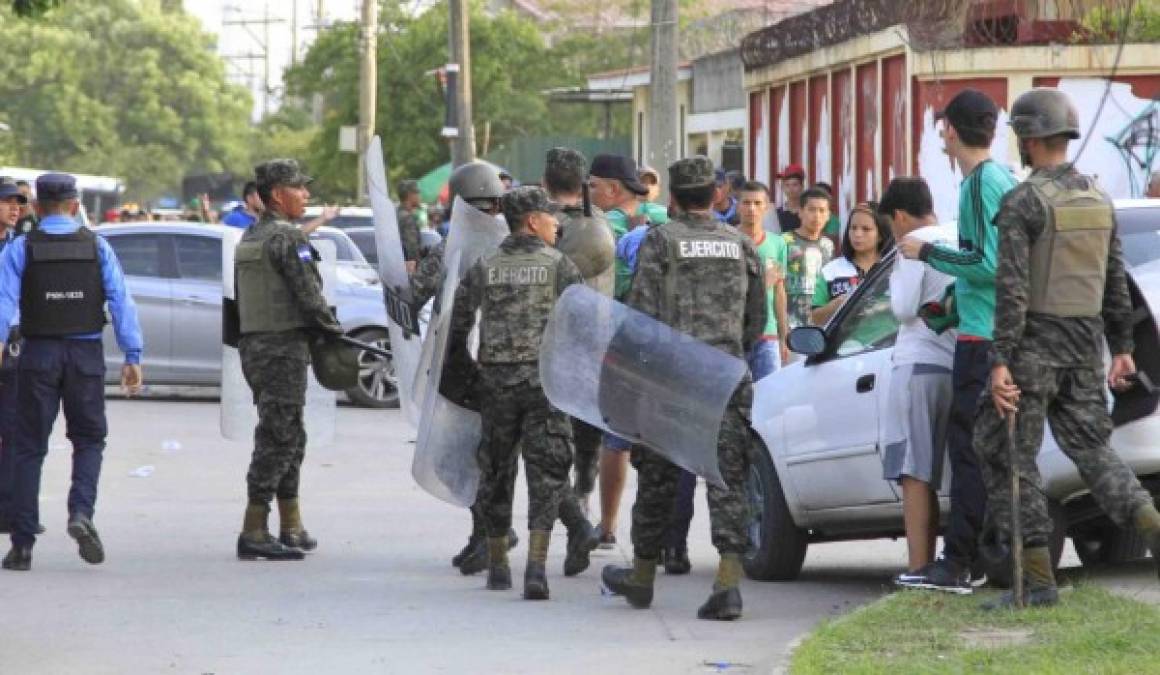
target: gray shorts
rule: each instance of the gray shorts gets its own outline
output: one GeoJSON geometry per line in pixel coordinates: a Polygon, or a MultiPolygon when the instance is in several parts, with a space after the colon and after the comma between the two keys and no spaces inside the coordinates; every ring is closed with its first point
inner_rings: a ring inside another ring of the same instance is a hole
{"type": "Polygon", "coordinates": [[[883,460],[885,480],[901,481],[904,476],[928,483],[936,489],[941,482],[942,470],[946,453],[946,437],[953,391],[951,370],[941,366],[926,364],[896,366],[893,370],[888,399],[884,438],[886,443],[883,460]]]}

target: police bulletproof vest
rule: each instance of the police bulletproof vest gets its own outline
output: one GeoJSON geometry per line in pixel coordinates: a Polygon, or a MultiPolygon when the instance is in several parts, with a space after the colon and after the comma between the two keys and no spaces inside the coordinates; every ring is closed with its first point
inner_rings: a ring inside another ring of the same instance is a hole
{"type": "Polygon", "coordinates": [[[26,336],[52,337],[101,332],[105,322],[104,307],[106,299],[103,286],[97,238],[91,231],[83,227],[68,235],[49,235],[38,229],[25,235],[26,264],[21,283],[21,331],[26,336]]]}
{"type": "Polygon", "coordinates": [[[309,325],[296,304],[283,277],[274,266],[266,250],[270,238],[269,234],[251,239],[243,238],[235,250],[235,281],[241,334],[284,331],[305,327],[309,325]]]}
{"type": "Polygon", "coordinates": [[[743,352],[741,343],[748,281],[745,258],[741,235],[716,222],[696,228],[679,218],[657,228],[667,240],[669,262],[664,279],[665,310],[660,318],[669,325],[702,341],[739,356],[743,352]]]}
{"type": "Polygon", "coordinates": [[[1083,188],[1070,188],[1048,175],[1032,175],[1027,181],[1042,204],[1046,214],[1046,222],[1042,232],[1030,248],[1030,284],[1029,311],[1062,317],[1095,317],[1101,312],[1106,277],[1107,260],[1113,232],[1113,208],[1103,192],[1088,178],[1083,188]]]}
{"type": "Polygon", "coordinates": [[[483,265],[484,282],[478,362],[486,364],[538,362],[541,340],[548,317],[558,296],[556,286],[556,269],[562,254],[553,249],[545,247],[538,251],[516,254],[497,253],[486,260],[483,265]]]}

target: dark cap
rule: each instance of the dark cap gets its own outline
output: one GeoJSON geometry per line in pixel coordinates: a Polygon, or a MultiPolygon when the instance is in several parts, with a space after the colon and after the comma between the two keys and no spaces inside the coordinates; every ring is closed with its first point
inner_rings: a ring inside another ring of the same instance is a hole
{"type": "Polygon", "coordinates": [[[546,170],[552,170],[569,175],[585,176],[588,171],[588,162],[584,155],[576,150],[564,147],[555,147],[548,150],[546,157],[546,170]]]}
{"type": "Polygon", "coordinates": [[[76,179],[71,175],[60,173],[46,173],[39,176],[36,180],[36,192],[38,201],[60,202],[77,198],[76,179]]]}
{"type": "Polygon", "coordinates": [[[522,186],[516,187],[504,194],[501,200],[502,211],[510,227],[516,227],[523,217],[530,213],[536,212],[555,213],[559,211],[559,205],[550,200],[547,192],[542,188],[534,186],[522,186]]]}
{"type": "Polygon", "coordinates": [[[28,200],[26,196],[21,192],[19,187],[14,180],[9,177],[5,176],[0,178],[0,201],[14,197],[18,198],[19,203],[26,204],[28,200]]]}
{"type": "Polygon", "coordinates": [[[976,130],[990,133],[994,131],[999,112],[998,108],[991,98],[976,89],[964,89],[952,98],[944,109],[935,114],[935,119],[946,119],[957,131],[970,130],[976,130]]]}
{"type": "Polygon", "coordinates": [[[420,192],[418,182],[414,180],[404,180],[399,183],[398,194],[401,198],[411,194],[416,194],[420,192]]]}
{"type": "Polygon", "coordinates": [[[692,157],[678,160],[669,166],[669,181],[671,190],[679,190],[716,185],[716,174],[712,161],[707,157],[699,155],[692,157]]]}
{"type": "Polygon", "coordinates": [[[793,164],[791,163],[784,168],[777,176],[778,179],[797,178],[804,181],[805,177],[805,172],[803,167],[799,164],[793,164]]]}
{"type": "Polygon", "coordinates": [[[295,187],[300,187],[309,184],[313,179],[302,172],[297,161],[293,159],[273,159],[258,165],[254,168],[256,184],[260,187],[271,188],[281,185],[295,187]]]}
{"type": "Polygon", "coordinates": [[[649,192],[647,186],[640,182],[635,161],[630,157],[608,154],[599,154],[594,157],[589,172],[590,176],[606,179],[619,180],[628,189],[638,195],[645,195],[649,192]]]}

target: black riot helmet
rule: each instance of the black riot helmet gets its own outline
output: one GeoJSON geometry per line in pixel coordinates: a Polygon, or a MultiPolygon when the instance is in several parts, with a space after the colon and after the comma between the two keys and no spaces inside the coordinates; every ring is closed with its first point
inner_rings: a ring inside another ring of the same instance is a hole
{"type": "Polygon", "coordinates": [[[494,214],[499,212],[499,201],[505,190],[498,171],[493,165],[480,161],[473,161],[461,165],[452,172],[449,181],[449,205],[453,205],[456,195],[481,210],[494,214]]]}

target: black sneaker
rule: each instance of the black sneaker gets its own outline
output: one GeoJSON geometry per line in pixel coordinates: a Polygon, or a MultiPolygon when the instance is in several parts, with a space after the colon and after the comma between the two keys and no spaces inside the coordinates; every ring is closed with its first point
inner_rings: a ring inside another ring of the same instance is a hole
{"type": "Polygon", "coordinates": [[[68,523],[67,532],[77,542],[79,555],[84,561],[90,564],[100,564],[106,559],[102,543],[95,527],[88,517],[81,515],[77,515],[68,523]]]}
{"type": "Polygon", "coordinates": [[[902,588],[933,590],[965,595],[973,592],[970,572],[960,568],[958,564],[944,559],[940,559],[923,567],[914,572],[905,572],[895,577],[894,583],[902,588]]]}
{"type": "Polygon", "coordinates": [[[27,571],[31,570],[32,552],[31,547],[13,546],[2,562],[3,569],[15,571],[27,571]]]}
{"type": "Polygon", "coordinates": [[[666,574],[675,575],[679,575],[688,574],[691,570],[691,563],[688,556],[687,546],[679,546],[662,549],[661,558],[666,574]]]}

